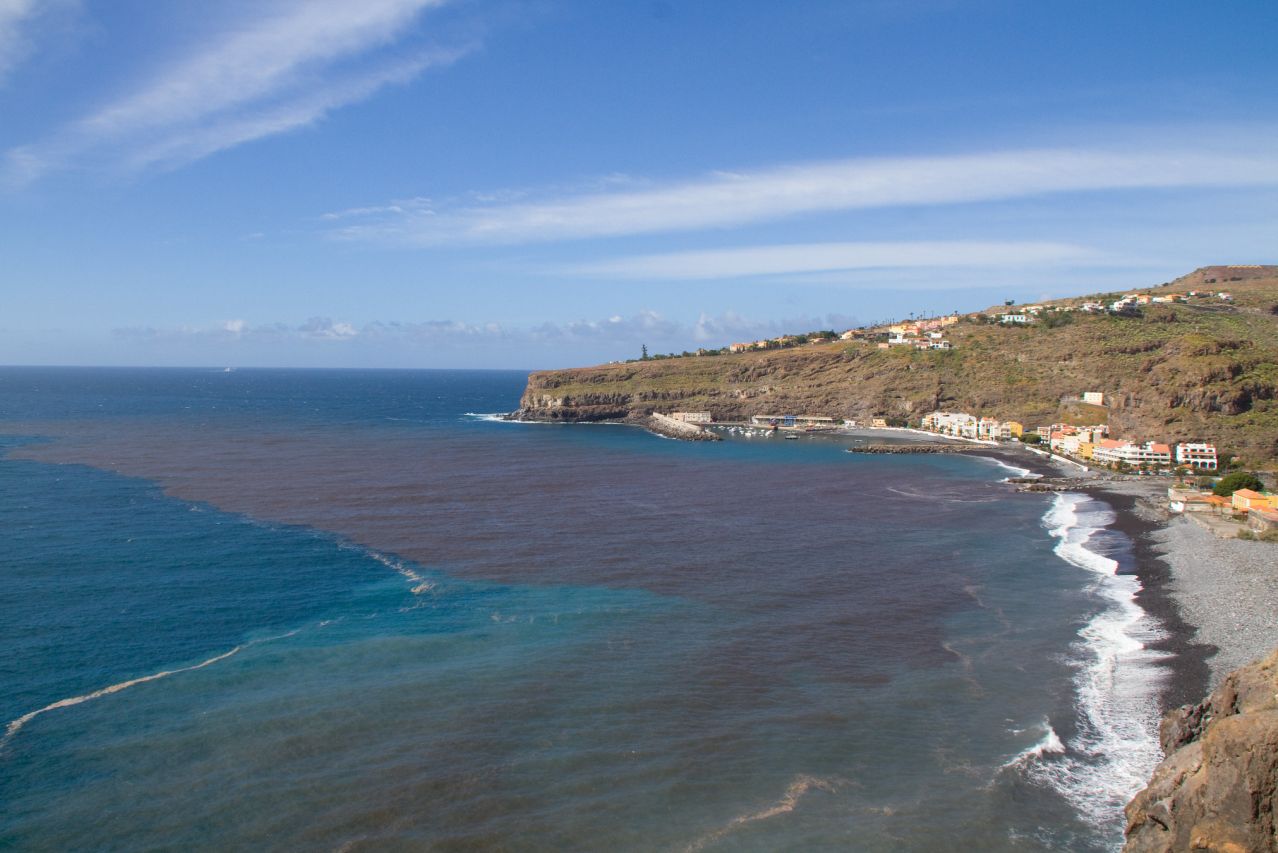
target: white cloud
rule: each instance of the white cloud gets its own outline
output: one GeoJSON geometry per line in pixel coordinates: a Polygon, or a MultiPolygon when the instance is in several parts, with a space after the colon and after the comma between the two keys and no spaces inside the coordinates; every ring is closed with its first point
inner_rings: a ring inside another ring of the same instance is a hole
{"type": "Polygon", "coordinates": [[[269,4],[249,4],[256,16],[235,22],[225,32],[211,36],[177,60],[158,67],[136,88],[60,131],[47,141],[10,150],[6,156],[10,181],[32,180],[45,172],[93,160],[128,169],[179,165],[242,143],[312,124],[336,108],[365,99],[386,85],[407,82],[427,68],[454,62],[470,48],[438,49],[415,48],[409,56],[385,57],[386,48],[403,39],[425,9],[443,5],[447,0],[278,0],[269,4]]]}
{"type": "Polygon", "coordinates": [[[577,265],[555,271],[580,276],[644,279],[710,279],[826,272],[840,270],[945,267],[998,267],[1071,263],[1115,263],[1114,259],[1084,247],[1052,242],[1019,242],[935,241],[931,242],[854,242],[772,245],[634,256],[577,265]]]}
{"type": "Polygon", "coordinates": [[[738,226],[803,214],[908,205],[934,205],[1009,199],[1051,193],[1139,189],[1278,185],[1278,152],[1265,145],[1251,149],[1204,144],[1201,148],[1181,150],[1136,142],[1117,149],[1028,149],[926,157],[866,158],[781,166],[746,172],[718,172],[698,179],[649,188],[585,193],[534,202],[382,210],[332,233],[340,238],[424,246],[459,243],[517,244],[738,226]]]}
{"type": "Polygon", "coordinates": [[[344,219],[376,216],[381,215],[402,215],[410,213],[429,213],[431,203],[428,198],[418,197],[409,199],[396,200],[384,205],[357,207],[339,211],[324,213],[320,218],[326,221],[336,221],[344,219]]]}
{"type": "Polygon", "coordinates": [[[858,322],[847,316],[795,317],[780,321],[753,321],[731,311],[718,315],[702,313],[694,324],[674,319],[649,309],[626,316],[617,313],[603,319],[584,319],[516,326],[492,322],[475,323],[453,320],[399,321],[373,321],[360,325],[317,315],[300,324],[275,323],[252,325],[238,319],[206,326],[188,325],[167,328],[132,327],[113,330],[118,339],[157,344],[192,343],[242,347],[288,348],[296,344],[327,345],[336,341],[344,348],[427,350],[491,346],[500,343],[533,351],[558,345],[573,346],[623,344],[637,349],[643,342],[658,350],[681,350],[696,345],[718,346],[733,340],[824,328],[846,328],[858,322]]]}
{"type": "Polygon", "coordinates": [[[0,81],[14,67],[26,57],[30,48],[24,29],[39,12],[40,7],[36,0],[0,0],[0,81]]]}
{"type": "Polygon", "coordinates": [[[313,124],[337,108],[363,100],[385,85],[407,83],[426,68],[454,61],[462,54],[456,51],[442,51],[421,56],[316,90],[279,104],[275,104],[234,117],[226,117],[208,126],[176,129],[156,142],[140,145],[123,160],[127,169],[134,171],[153,166],[176,166],[191,162],[240,144],[313,124]]]}
{"type": "Polygon", "coordinates": [[[347,340],[357,337],[360,333],[353,325],[347,322],[335,322],[326,317],[313,317],[297,328],[297,332],[306,338],[322,340],[347,340]]]}

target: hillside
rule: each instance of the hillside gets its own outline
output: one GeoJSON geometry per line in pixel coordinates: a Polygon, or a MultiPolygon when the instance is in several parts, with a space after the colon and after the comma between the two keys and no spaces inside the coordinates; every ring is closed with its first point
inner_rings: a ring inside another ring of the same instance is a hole
{"type": "MultiPolygon", "coordinates": [[[[1135,292],[1154,295],[1184,292],[1197,287],[1228,291],[1233,301],[1213,297],[1192,299],[1186,304],[1145,304],[1135,316],[1057,310],[1048,320],[1009,326],[992,320],[1004,307],[964,317],[944,332],[953,350],[921,350],[908,346],[882,347],[873,329],[861,339],[711,356],[693,356],[532,373],[516,417],[534,420],[634,420],[654,411],[689,410],[712,412],[716,420],[741,420],[756,414],[817,414],[866,420],[874,416],[913,420],[934,409],[958,410],[1036,425],[1107,417],[1114,435],[1176,441],[1205,439],[1253,466],[1278,467],[1278,267],[1207,267],[1169,284],[1135,292]],[[1070,400],[1085,391],[1103,391],[1109,410],[1081,406],[1070,400]]],[[[1118,293],[1043,302],[1056,308],[1077,308],[1087,301],[1110,302],[1118,293]]]]}

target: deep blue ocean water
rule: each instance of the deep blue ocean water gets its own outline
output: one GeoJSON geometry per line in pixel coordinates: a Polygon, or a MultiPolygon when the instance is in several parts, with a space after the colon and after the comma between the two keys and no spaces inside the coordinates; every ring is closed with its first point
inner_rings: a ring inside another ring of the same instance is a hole
{"type": "Polygon", "coordinates": [[[1159,630],[1131,602],[1136,580],[1112,573],[1130,562],[1130,543],[1107,529],[1107,508],[1077,496],[1017,495],[999,481],[1010,473],[991,460],[956,456],[876,457],[843,453],[850,439],[742,437],[718,443],[674,443],[625,426],[510,424],[483,415],[515,408],[526,375],[514,372],[65,369],[0,368],[0,806],[0,845],[21,849],[340,848],[567,850],[1102,850],[1121,844],[1121,804],[1152,767],[1160,661],[1140,647],[1159,630]]]}

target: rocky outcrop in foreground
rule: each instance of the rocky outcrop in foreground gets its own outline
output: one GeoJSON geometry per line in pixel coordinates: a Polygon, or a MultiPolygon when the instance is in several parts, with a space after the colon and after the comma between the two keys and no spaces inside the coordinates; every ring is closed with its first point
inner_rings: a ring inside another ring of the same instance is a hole
{"type": "Polygon", "coordinates": [[[1126,853],[1198,850],[1238,853],[1278,850],[1278,670],[1278,650],[1264,659],[1232,672],[1205,702],[1168,712],[1160,725],[1160,739],[1166,758],[1155,770],[1149,784],[1127,805],[1126,853]]]}

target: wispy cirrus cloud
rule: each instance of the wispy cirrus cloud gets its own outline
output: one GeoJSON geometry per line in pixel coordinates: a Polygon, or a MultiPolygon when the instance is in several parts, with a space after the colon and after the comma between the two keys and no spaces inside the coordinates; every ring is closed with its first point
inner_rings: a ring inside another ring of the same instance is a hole
{"type": "Polygon", "coordinates": [[[922,241],[914,242],[850,242],[770,245],[632,256],[558,268],[554,272],[580,276],[633,279],[713,279],[871,269],[892,269],[1037,266],[1104,262],[1112,266],[1116,259],[1097,251],[1077,245],[1049,242],[922,241]]]}
{"type": "Polygon", "coordinates": [[[384,87],[407,82],[429,67],[450,64],[470,52],[474,45],[444,48],[426,46],[412,32],[424,11],[444,5],[449,0],[277,0],[269,4],[249,4],[250,15],[186,50],[185,55],[156,68],[134,89],[53,134],[50,139],[6,151],[6,171],[11,182],[28,182],[50,171],[92,164],[126,172],[181,165],[239,144],[313,124],[337,108],[363,100],[384,87]]]}
{"type": "Polygon", "coordinates": [[[1121,148],[1035,148],[933,156],[853,159],[779,166],[750,171],[719,172],[695,179],[661,185],[493,204],[418,202],[410,205],[373,206],[364,216],[339,215],[356,220],[329,233],[338,238],[412,246],[456,244],[520,244],[735,227],[801,215],[898,206],[941,205],[1012,199],[1053,193],[1215,187],[1278,187],[1278,153],[1271,146],[1217,145],[1209,143],[1182,149],[1135,141],[1121,148]]]}

